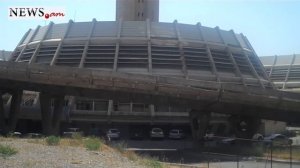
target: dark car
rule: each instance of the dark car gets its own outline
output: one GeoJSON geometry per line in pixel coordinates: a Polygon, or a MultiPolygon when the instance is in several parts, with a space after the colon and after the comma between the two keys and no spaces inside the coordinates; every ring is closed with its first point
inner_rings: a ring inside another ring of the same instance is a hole
{"type": "Polygon", "coordinates": [[[171,139],[184,139],[185,137],[185,136],[184,132],[180,129],[173,129],[169,131],[169,133],[168,137],[171,139]]]}
{"type": "Polygon", "coordinates": [[[269,136],[264,138],[264,140],[265,144],[269,145],[273,144],[271,145],[277,146],[290,145],[294,142],[293,141],[284,135],[280,134],[273,134],[269,136]]]}
{"type": "Polygon", "coordinates": [[[134,130],[130,132],[130,139],[139,140],[143,140],[145,136],[143,131],[141,130],[134,130]]]}

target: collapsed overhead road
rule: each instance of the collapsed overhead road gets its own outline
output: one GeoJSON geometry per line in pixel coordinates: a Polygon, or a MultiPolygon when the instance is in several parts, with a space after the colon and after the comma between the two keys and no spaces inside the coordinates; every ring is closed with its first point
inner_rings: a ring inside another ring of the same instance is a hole
{"type": "Polygon", "coordinates": [[[253,88],[251,89],[231,83],[213,82],[201,81],[168,77],[162,77],[158,76],[112,72],[88,69],[30,64],[10,62],[0,62],[0,79],[1,91],[18,89],[42,92],[46,92],[50,94],[59,94],[77,96],[83,96],[99,98],[110,98],[117,99],[128,98],[145,102],[152,102],[156,104],[167,103],[176,103],[180,105],[188,105],[191,109],[221,113],[246,115],[275,120],[297,122],[300,115],[300,96],[299,94],[280,91],[272,89],[253,88]]]}

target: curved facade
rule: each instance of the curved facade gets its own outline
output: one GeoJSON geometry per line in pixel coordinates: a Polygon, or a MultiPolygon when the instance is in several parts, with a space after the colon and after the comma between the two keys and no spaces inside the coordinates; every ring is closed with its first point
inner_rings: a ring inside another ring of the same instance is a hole
{"type": "Polygon", "coordinates": [[[278,55],[272,56],[268,56],[260,57],[261,62],[264,64],[267,74],[274,83],[279,89],[286,89],[292,91],[294,90],[299,92],[300,84],[300,55],[298,54],[293,54],[295,55],[291,55],[277,56],[278,55]]]}
{"type": "Polygon", "coordinates": [[[39,26],[35,29],[29,30],[24,36],[12,54],[11,61],[34,63],[41,64],[77,67],[129,73],[149,74],[163,76],[168,76],[200,80],[223,82],[234,83],[244,85],[248,87],[271,87],[271,85],[261,63],[247,39],[243,34],[236,34],[232,31],[225,31],[218,28],[211,28],[203,26],[199,23],[195,25],[183,24],[177,22],[167,23],[144,21],[98,21],[94,20],[91,22],[72,22],[61,24],[55,24],[51,23],[47,26],[39,26]]]}

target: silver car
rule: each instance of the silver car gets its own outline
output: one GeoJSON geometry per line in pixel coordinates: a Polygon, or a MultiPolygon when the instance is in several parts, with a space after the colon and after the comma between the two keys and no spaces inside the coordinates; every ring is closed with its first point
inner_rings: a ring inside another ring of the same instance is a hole
{"type": "Polygon", "coordinates": [[[162,138],[160,139],[164,138],[164,133],[162,129],[160,128],[152,128],[152,130],[150,132],[150,138],[154,139],[155,138],[162,138]]]}

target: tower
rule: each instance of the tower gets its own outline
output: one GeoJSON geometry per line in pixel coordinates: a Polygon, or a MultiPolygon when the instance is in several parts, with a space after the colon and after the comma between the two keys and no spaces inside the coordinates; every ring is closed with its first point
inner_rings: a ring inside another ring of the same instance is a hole
{"type": "Polygon", "coordinates": [[[159,20],[159,0],[116,0],[116,20],[120,20],[121,19],[125,21],[144,21],[147,19],[154,22],[158,22],[159,20]]]}

